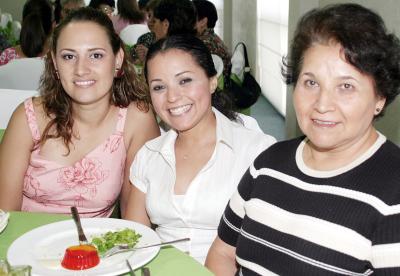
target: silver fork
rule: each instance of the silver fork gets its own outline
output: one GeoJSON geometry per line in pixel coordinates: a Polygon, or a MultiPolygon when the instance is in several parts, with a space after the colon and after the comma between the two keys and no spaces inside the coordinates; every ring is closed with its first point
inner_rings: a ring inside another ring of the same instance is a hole
{"type": "Polygon", "coordinates": [[[133,269],[128,260],[126,260],[126,263],[129,269],[129,273],[131,276],[135,276],[133,269]]]}
{"type": "Polygon", "coordinates": [[[152,247],[159,246],[176,243],[181,242],[188,241],[191,239],[189,238],[182,238],[184,239],[179,239],[166,242],[162,242],[160,243],[147,245],[139,247],[128,248],[128,245],[117,245],[111,248],[102,254],[101,255],[102,258],[110,257],[111,256],[117,254],[131,251],[135,251],[141,249],[149,248],[152,247]]]}

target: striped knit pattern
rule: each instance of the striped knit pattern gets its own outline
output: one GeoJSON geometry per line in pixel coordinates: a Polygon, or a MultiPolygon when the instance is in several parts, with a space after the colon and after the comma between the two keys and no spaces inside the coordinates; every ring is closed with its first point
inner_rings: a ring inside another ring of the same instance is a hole
{"type": "Polygon", "coordinates": [[[231,199],[221,220],[218,232],[220,238],[227,243],[236,247],[237,261],[241,267],[237,275],[400,275],[400,148],[381,137],[381,144],[376,144],[372,152],[368,153],[363,162],[344,172],[327,177],[315,177],[302,172],[296,162],[296,152],[302,140],[298,139],[278,143],[272,146],[259,156],[243,177],[236,192],[231,199]]]}

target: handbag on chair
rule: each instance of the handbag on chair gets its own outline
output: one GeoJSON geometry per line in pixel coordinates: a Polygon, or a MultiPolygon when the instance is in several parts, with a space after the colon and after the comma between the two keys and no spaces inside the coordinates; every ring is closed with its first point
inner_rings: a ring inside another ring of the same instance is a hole
{"type": "Polygon", "coordinates": [[[248,59],[247,50],[245,45],[243,42],[239,42],[236,46],[232,56],[232,68],[231,73],[229,79],[225,83],[227,91],[231,94],[234,106],[238,109],[245,109],[250,107],[257,101],[260,94],[262,90],[260,86],[256,80],[251,74],[251,70],[248,59]]]}

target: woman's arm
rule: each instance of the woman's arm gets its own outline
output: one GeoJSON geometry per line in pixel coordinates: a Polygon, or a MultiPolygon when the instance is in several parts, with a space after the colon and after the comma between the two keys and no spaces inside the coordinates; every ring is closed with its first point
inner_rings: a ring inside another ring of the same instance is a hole
{"type": "Polygon", "coordinates": [[[126,120],[126,124],[129,124],[125,128],[126,133],[129,137],[126,141],[128,140],[129,142],[125,167],[124,176],[124,180],[122,188],[120,200],[121,212],[122,217],[125,217],[126,210],[130,196],[132,185],[129,180],[130,168],[138,150],[144,145],[144,143],[160,135],[160,131],[156,120],[152,110],[145,112],[142,111],[137,108],[136,103],[132,103],[129,108],[126,120]]]}
{"type": "Polygon", "coordinates": [[[216,275],[219,276],[219,275],[224,276],[235,275],[237,269],[236,265],[235,256],[236,248],[222,241],[218,236],[214,241],[209,251],[206,259],[205,266],[212,272],[216,275]]]}
{"type": "Polygon", "coordinates": [[[151,223],[146,210],[145,203],[146,198],[146,194],[142,192],[135,186],[131,184],[132,188],[131,189],[129,198],[123,219],[132,220],[148,226],[151,227],[151,223]]]}
{"type": "Polygon", "coordinates": [[[20,104],[14,112],[9,122],[2,141],[0,145],[0,208],[8,211],[15,210],[21,210],[24,179],[25,174],[28,167],[32,149],[34,144],[30,130],[26,118],[24,105],[20,104]]]}

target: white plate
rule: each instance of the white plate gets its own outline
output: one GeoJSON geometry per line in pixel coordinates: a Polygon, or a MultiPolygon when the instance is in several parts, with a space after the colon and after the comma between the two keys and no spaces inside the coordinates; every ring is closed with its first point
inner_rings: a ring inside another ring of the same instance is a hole
{"type": "MultiPolygon", "coordinates": [[[[60,265],[66,248],[70,246],[78,244],[78,234],[73,220],[68,220],[42,226],[24,234],[13,242],[7,252],[7,258],[11,265],[32,265],[32,275],[40,276],[55,275],[65,276],[78,275],[83,275],[87,276],[96,275],[108,276],[121,274],[130,271],[125,261],[127,258],[134,269],[144,265],[154,258],[157,254],[160,248],[158,247],[153,247],[132,252],[117,254],[107,258],[101,259],[99,264],[95,267],[81,271],[67,270],[60,265]]],[[[148,227],[135,222],[117,219],[105,218],[81,218],[83,230],[90,241],[93,236],[98,236],[108,231],[114,231],[123,229],[129,227],[142,235],[137,246],[159,243],[160,239],[154,231],[148,227]]]]}
{"type": "Polygon", "coordinates": [[[5,229],[8,223],[9,215],[9,213],[4,211],[0,209],[0,233],[5,229]]]}

